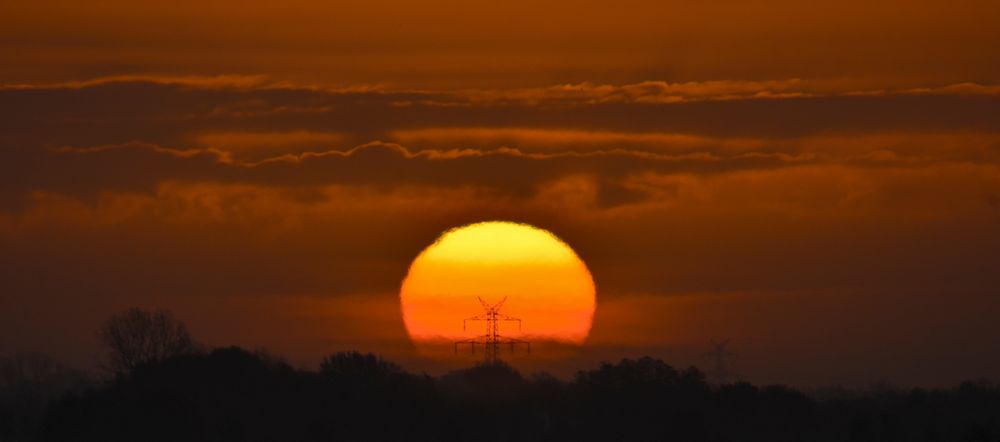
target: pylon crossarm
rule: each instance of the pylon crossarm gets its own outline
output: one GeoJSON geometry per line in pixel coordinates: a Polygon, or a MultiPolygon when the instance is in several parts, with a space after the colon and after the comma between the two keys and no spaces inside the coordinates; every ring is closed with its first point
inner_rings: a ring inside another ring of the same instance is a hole
{"type": "Polygon", "coordinates": [[[521,344],[527,344],[531,343],[529,341],[515,338],[503,337],[498,337],[498,342],[506,344],[510,343],[521,344]]]}
{"type": "Polygon", "coordinates": [[[469,345],[471,353],[475,354],[475,348],[477,344],[485,344],[479,341],[473,340],[469,340],[465,341],[461,341],[455,342],[455,352],[457,355],[460,345],[469,345]]]}
{"type": "Polygon", "coordinates": [[[470,321],[475,321],[488,320],[488,318],[482,315],[477,315],[463,320],[463,331],[467,330],[467,322],[470,321]]]}
{"type": "Polygon", "coordinates": [[[522,330],[522,326],[521,319],[516,317],[514,317],[507,315],[501,314],[497,314],[496,316],[497,320],[508,321],[514,321],[518,322],[518,330],[520,331],[522,330]]]}

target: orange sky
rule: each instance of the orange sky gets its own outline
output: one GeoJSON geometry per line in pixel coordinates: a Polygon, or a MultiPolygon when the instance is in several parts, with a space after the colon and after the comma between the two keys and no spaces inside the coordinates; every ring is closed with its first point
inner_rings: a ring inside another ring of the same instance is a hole
{"type": "Polygon", "coordinates": [[[701,364],[710,338],[733,337],[739,371],[753,381],[814,385],[888,380],[935,385],[1000,373],[998,346],[1000,302],[1000,63],[994,43],[1000,40],[1000,3],[993,1],[845,1],[823,6],[815,2],[731,0],[701,4],[667,1],[569,2],[280,2],[33,2],[17,0],[0,3],[0,351],[40,350],[82,366],[93,363],[100,320],[129,305],[171,308],[206,343],[266,347],[308,367],[332,351],[351,348],[381,352],[414,369],[442,370],[442,364],[420,358],[407,340],[396,296],[412,259],[447,228],[492,218],[527,222],[552,231],[576,250],[594,276],[599,302],[590,339],[573,355],[518,362],[563,373],[622,355],[653,354],[678,365],[701,364]]]}
{"type": "Polygon", "coordinates": [[[666,0],[503,2],[440,0],[417,2],[394,0],[321,2],[308,0],[274,1],[177,1],[166,3],[68,0],[44,2],[12,0],[0,5],[0,39],[6,59],[0,75],[14,82],[61,81],[137,72],[177,75],[251,73],[326,85],[387,84],[403,87],[504,87],[589,81],[623,83],[647,80],[699,81],[710,80],[777,80],[789,78],[830,78],[876,87],[971,81],[995,83],[1000,73],[990,43],[1000,38],[996,23],[1000,7],[992,0],[929,1],[850,0],[834,2],[735,0],[696,2],[666,0]]]}

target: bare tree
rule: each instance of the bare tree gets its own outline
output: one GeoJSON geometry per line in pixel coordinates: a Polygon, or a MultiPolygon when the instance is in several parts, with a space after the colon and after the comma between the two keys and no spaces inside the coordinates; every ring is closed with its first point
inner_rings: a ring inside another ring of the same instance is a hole
{"type": "Polygon", "coordinates": [[[140,365],[158,362],[173,356],[195,352],[197,348],[183,322],[175,319],[170,311],[160,309],[153,311],[147,311],[136,308],[132,308],[110,317],[99,331],[99,337],[108,349],[108,368],[115,373],[122,374],[130,372],[140,365]]]}

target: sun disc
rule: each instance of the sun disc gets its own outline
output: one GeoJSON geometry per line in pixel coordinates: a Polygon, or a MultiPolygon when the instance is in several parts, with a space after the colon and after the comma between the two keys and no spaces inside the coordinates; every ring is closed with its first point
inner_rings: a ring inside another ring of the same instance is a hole
{"type": "Polygon", "coordinates": [[[448,230],[414,260],[401,287],[400,298],[404,322],[410,336],[420,349],[435,343],[465,339],[482,333],[480,325],[463,330],[463,319],[481,313],[482,308],[476,297],[493,304],[507,297],[502,312],[521,319],[523,327],[519,332],[515,323],[500,331],[510,336],[582,344],[589,332],[596,304],[594,281],[585,264],[567,244],[548,231],[525,224],[501,221],[491,221],[468,225],[448,230]]]}

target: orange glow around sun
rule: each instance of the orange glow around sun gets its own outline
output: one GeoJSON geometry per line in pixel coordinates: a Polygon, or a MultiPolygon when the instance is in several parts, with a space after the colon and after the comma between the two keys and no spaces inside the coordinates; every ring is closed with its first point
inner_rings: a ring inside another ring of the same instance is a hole
{"type": "Polygon", "coordinates": [[[581,345],[589,333],[596,304],[594,283],[588,268],[570,247],[548,231],[524,224],[494,221],[468,225],[447,231],[414,260],[402,285],[400,297],[403,316],[407,331],[419,348],[438,342],[471,338],[484,332],[484,323],[470,322],[464,332],[462,319],[483,313],[478,297],[491,304],[508,297],[500,313],[522,318],[522,331],[518,331],[516,323],[501,324],[501,333],[508,336],[552,340],[581,345]]]}

